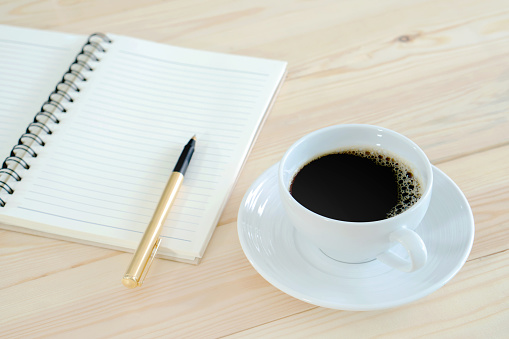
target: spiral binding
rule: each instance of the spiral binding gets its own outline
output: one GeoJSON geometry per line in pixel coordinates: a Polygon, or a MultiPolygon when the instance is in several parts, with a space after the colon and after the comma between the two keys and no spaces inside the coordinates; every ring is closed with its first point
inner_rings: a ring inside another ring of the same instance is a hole
{"type": "MultiPolygon", "coordinates": [[[[47,135],[51,135],[54,132],[48,127],[47,123],[51,121],[55,124],[59,124],[60,120],[57,116],[57,112],[62,114],[67,112],[66,108],[61,103],[65,101],[71,104],[74,100],[69,93],[71,90],[75,92],[81,92],[76,80],[87,81],[87,79],[82,72],[83,70],[92,71],[94,70],[89,63],[90,61],[99,62],[100,58],[94,53],[107,51],[100,43],[105,43],[109,44],[113,41],[103,33],[94,33],[88,37],[86,42],[69,67],[41,107],[39,112],[34,116],[34,120],[27,127],[25,133],[20,136],[17,144],[12,149],[10,155],[3,162],[0,171],[0,193],[2,189],[10,195],[14,194],[14,190],[7,182],[11,179],[17,181],[21,181],[22,177],[16,170],[19,166],[27,171],[31,167],[24,158],[27,154],[34,158],[38,156],[32,146],[35,142],[42,147],[46,146],[44,141],[39,134],[43,132],[47,135]],[[14,164],[11,168],[8,164],[14,164]]],[[[0,207],[4,207],[7,203],[0,197],[0,207]]]]}

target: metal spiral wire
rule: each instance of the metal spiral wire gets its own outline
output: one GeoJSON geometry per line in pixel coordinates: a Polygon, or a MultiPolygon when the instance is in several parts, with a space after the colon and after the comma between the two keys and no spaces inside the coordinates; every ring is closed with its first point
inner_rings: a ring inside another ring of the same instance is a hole
{"type": "MultiPolygon", "coordinates": [[[[39,112],[35,114],[33,121],[27,127],[26,131],[20,137],[17,144],[11,149],[10,156],[4,160],[0,169],[0,193],[3,189],[11,196],[15,190],[8,183],[9,180],[21,181],[22,177],[17,170],[18,168],[27,170],[31,167],[25,159],[27,155],[33,158],[39,156],[32,147],[35,143],[44,148],[45,142],[40,136],[43,132],[47,135],[51,135],[53,132],[48,125],[49,121],[55,124],[61,123],[58,114],[67,114],[67,110],[61,102],[73,103],[73,99],[69,92],[80,92],[79,81],[88,81],[83,72],[85,70],[91,72],[94,70],[89,63],[90,61],[99,62],[100,58],[94,53],[99,52],[107,52],[102,43],[111,44],[112,40],[104,34],[100,33],[94,33],[88,37],[86,42],[69,67],[41,107],[39,112]]],[[[0,207],[4,207],[7,202],[0,197],[0,207]]]]}

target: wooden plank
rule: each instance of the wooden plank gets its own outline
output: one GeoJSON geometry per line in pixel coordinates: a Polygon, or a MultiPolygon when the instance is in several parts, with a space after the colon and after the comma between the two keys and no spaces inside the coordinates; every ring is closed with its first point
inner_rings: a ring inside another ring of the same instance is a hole
{"type": "MultiPolygon", "coordinates": [[[[256,273],[243,254],[238,241],[235,223],[217,229],[206,257],[200,265],[196,266],[163,260],[156,260],[143,287],[130,290],[121,285],[120,280],[131,256],[126,253],[62,271],[52,272],[52,262],[45,266],[49,273],[0,290],[0,336],[58,336],[67,337],[89,335],[93,337],[132,336],[144,335],[182,337],[215,337],[228,334],[306,310],[312,306],[284,294],[270,285],[256,273]]],[[[21,267],[30,271],[32,264],[21,267]]]]}
{"type": "Polygon", "coordinates": [[[119,252],[91,246],[79,245],[74,243],[14,232],[4,230],[0,230],[0,265],[2,273],[2,277],[0,280],[0,290],[5,289],[9,287],[55,274],[61,271],[69,270],[114,256],[119,255],[119,252]]]}
{"type": "Polygon", "coordinates": [[[228,337],[229,338],[275,338],[281,337],[302,338],[320,337],[335,338],[339,337],[350,338],[412,337],[455,338],[506,338],[509,331],[509,324],[506,320],[509,316],[509,270],[506,264],[509,259],[509,250],[490,256],[468,262],[460,272],[450,283],[420,301],[398,308],[378,311],[360,312],[338,311],[319,307],[288,317],[279,319],[264,325],[249,329],[228,337]]]}
{"type": "Polygon", "coordinates": [[[504,146],[441,164],[437,166],[446,173],[455,181],[465,194],[473,211],[476,230],[473,248],[469,260],[479,258],[508,249],[509,239],[509,146],[504,146]]]}

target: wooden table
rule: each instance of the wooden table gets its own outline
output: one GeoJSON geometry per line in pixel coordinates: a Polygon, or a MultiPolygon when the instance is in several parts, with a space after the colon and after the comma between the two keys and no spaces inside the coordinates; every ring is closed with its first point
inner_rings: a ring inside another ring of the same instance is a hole
{"type": "Polygon", "coordinates": [[[0,5],[0,23],[73,33],[110,32],[187,47],[285,60],[289,62],[288,76],[233,192],[201,264],[197,266],[161,260],[155,261],[144,287],[129,291],[119,282],[131,254],[0,230],[0,337],[54,336],[66,338],[135,337],[403,337],[492,338],[509,336],[509,4],[505,1],[470,1],[448,0],[418,1],[234,1],[230,0],[198,1],[23,1],[2,1],[0,5]],[[248,262],[239,244],[236,226],[237,213],[242,197],[252,182],[268,167],[279,160],[286,149],[301,136],[322,127],[345,123],[366,123],[380,125],[407,135],[421,146],[434,164],[447,173],[463,190],[473,209],[476,230],[473,248],[466,264],[448,284],[425,298],[395,309],[366,312],[339,311],[314,306],[284,294],[264,280],[248,262]]]}

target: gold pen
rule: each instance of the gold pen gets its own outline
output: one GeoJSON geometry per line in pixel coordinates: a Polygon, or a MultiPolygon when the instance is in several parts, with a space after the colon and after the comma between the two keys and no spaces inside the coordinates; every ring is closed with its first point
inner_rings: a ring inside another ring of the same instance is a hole
{"type": "Polygon", "coordinates": [[[134,288],[142,285],[161,241],[160,234],[166,218],[184,178],[184,176],[193,154],[196,142],[196,136],[193,136],[184,148],[163,192],[152,218],[146,229],[122,280],[122,284],[129,288],[134,288]]]}

